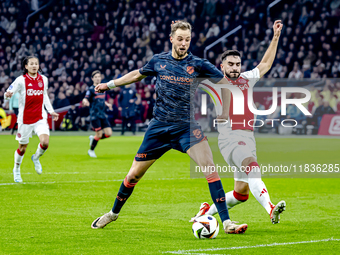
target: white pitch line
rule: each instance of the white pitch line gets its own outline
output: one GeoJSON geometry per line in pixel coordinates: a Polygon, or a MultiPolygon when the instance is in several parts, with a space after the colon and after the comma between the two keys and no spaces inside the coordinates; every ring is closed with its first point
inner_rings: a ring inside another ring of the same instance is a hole
{"type": "MultiPolygon", "coordinates": [[[[217,251],[226,250],[232,250],[243,249],[256,248],[265,247],[280,246],[298,244],[302,244],[315,243],[333,241],[340,241],[340,239],[336,239],[331,238],[327,239],[317,240],[303,241],[295,242],[279,243],[265,244],[250,246],[239,246],[235,247],[215,248],[204,249],[188,250],[168,251],[162,253],[180,254],[187,255],[212,255],[212,254],[198,253],[197,252],[217,251]],[[194,253],[191,252],[196,252],[194,253]]],[[[218,254],[214,254],[215,255],[220,255],[218,254]]]]}
{"type": "MultiPolygon", "coordinates": [[[[125,179],[118,179],[114,180],[93,180],[75,181],[59,181],[41,182],[30,182],[14,183],[16,182],[10,183],[0,183],[0,186],[8,186],[13,185],[28,184],[32,185],[37,184],[61,184],[80,183],[95,183],[114,182],[121,182],[125,179]]],[[[166,180],[174,180],[187,179],[191,179],[189,178],[161,178],[157,179],[144,179],[147,181],[153,180],[157,181],[166,180]]]]}

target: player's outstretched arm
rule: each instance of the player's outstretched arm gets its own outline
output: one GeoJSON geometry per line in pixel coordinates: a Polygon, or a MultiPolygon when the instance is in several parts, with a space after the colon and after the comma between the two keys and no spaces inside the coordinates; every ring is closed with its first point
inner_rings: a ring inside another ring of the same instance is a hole
{"type": "Polygon", "coordinates": [[[111,80],[110,82],[100,84],[95,87],[95,91],[99,92],[103,92],[116,87],[121,86],[127,85],[132,83],[137,82],[141,80],[146,77],[139,72],[139,70],[135,70],[128,73],[122,77],[115,80],[111,80]]]}
{"type": "MultiPolygon", "coordinates": [[[[222,114],[216,117],[218,118],[215,119],[220,120],[227,120],[229,116],[230,103],[231,99],[231,93],[229,89],[227,88],[223,88],[221,89],[222,101],[222,106],[223,104],[222,110],[222,114]]],[[[228,80],[225,78],[224,78],[217,83],[219,84],[230,84],[228,80]]]]}
{"type": "Polygon", "coordinates": [[[261,77],[269,71],[272,65],[275,58],[279,39],[283,25],[280,20],[276,20],[274,23],[273,27],[274,35],[272,40],[270,44],[261,61],[257,67],[258,68],[260,73],[260,77],[261,77]]]}

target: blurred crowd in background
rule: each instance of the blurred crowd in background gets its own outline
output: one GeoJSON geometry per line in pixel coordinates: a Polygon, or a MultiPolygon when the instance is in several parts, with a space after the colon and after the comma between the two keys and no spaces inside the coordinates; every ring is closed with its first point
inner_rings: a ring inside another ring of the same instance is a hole
{"type": "MultiPolygon", "coordinates": [[[[4,108],[3,94],[13,80],[22,73],[21,60],[28,55],[34,55],[39,58],[42,71],[49,79],[49,96],[55,109],[77,104],[81,102],[88,87],[92,85],[90,74],[95,70],[101,70],[103,82],[117,78],[132,70],[140,68],[151,59],[154,54],[172,50],[169,38],[171,20],[185,19],[193,25],[192,38],[190,52],[202,58],[205,47],[241,24],[241,29],[231,36],[224,42],[218,44],[207,52],[207,59],[219,68],[220,62],[220,54],[227,49],[238,49],[242,55],[242,71],[249,70],[255,67],[263,57],[272,37],[272,28],[274,20],[281,19],[284,25],[275,62],[265,78],[287,78],[297,80],[307,78],[324,81],[312,89],[312,99],[309,107],[316,115],[320,106],[329,107],[335,112],[339,111],[340,82],[336,80],[340,75],[340,49],[339,45],[340,25],[340,1],[336,0],[295,1],[289,0],[280,2],[269,10],[266,9],[272,1],[226,0],[153,0],[125,1],[95,0],[31,1],[25,0],[19,1],[5,0],[0,3],[0,103],[4,108]],[[28,15],[45,6],[27,20],[28,15]]],[[[142,123],[152,118],[152,110],[155,100],[154,78],[150,77],[129,87],[138,95],[135,104],[136,119],[142,123]]],[[[111,115],[113,123],[121,117],[119,99],[122,89],[117,88],[107,93],[108,100],[115,106],[111,115]]],[[[75,107],[79,118],[85,118],[89,110],[75,107]]]]}

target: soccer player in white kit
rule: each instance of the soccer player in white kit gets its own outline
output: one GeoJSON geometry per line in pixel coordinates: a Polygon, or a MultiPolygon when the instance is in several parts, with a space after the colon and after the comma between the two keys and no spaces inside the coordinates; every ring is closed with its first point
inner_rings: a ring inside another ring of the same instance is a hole
{"type": "MultiPolygon", "coordinates": [[[[269,71],[275,58],[278,42],[282,28],[281,20],[276,20],[273,26],[274,34],[272,41],[258,66],[250,71],[241,73],[241,62],[240,53],[235,50],[226,51],[222,55],[222,62],[221,67],[222,71],[231,84],[238,87],[243,93],[244,97],[244,115],[233,115],[233,97],[231,98],[228,124],[217,124],[219,133],[218,142],[221,153],[228,164],[238,170],[234,174],[234,190],[226,193],[226,201],[228,209],[232,208],[236,205],[246,201],[249,196],[249,189],[257,200],[265,209],[270,216],[271,222],[274,224],[279,223],[280,215],[285,209],[286,205],[285,201],[281,201],[275,205],[271,201],[266,187],[264,183],[261,179],[261,174],[259,166],[257,162],[255,138],[253,132],[253,126],[249,126],[248,121],[256,119],[254,115],[250,110],[247,103],[248,93],[248,88],[253,87],[262,76],[269,71]]],[[[206,202],[201,205],[200,210],[196,216],[191,219],[191,221],[204,214],[213,215],[217,212],[214,205],[210,206],[206,202]]],[[[224,114],[222,104],[215,105],[220,120],[228,114],[224,114]]],[[[217,94],[221,95],[224,89],[216,89],[217,94]]]]}
{"type": "Polygon", "coordinates": [[[48,78],[38,73],[40,69],[39,64],[39,60],[34,56],[29,56],[24,59],[22,64],[23,68],[23,75],[20,76],[10,85],[5,94],[5,99],[10,99],[17,91],[20,95],[19,100],[18,129],[16,139],[19,143],[19,148],[15,151],[14,158],[14,166],[13,173],[15,182],[22,182],[20,168],[28,143],[33,131],[38,135],[40,142],[35,154],[33,154],[31,158],[34,164],[35,169],[38,174],[42,174],[42,168],[39,159],[44,153],[48,147],[49,143],[49,127],[47,121],[47,114],[44,108],[44,105],[47,110],[52,116],[54,121],[58,120],[59,114],[55,113],[47,94],[48,86],[48,78]]]}

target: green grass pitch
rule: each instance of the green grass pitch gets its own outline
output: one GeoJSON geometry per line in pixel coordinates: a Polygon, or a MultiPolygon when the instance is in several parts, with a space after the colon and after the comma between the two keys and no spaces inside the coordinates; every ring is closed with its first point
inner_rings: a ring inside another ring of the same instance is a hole
{"type": "MultiPolygon", "coordinates": [[[[134,192],[122,210],[119,219],[103,229],[94,230],[89,227],[94,219],[109,211],[112,206],[119,187],[130,167],[134,156],[142,140],[142,136],[130,137],[113,137],[99,142],[96,151],[98,159],[88,158],[88,136],[51,136],[49,149],[41,159],[44,173],[40,176],[35,173],[30,157],[35,152],[38,142],[37,136],[31,139],[21,167],[24,184],[14,184],[12,174],[14,151],[18,148],[13,136],[0,135],[0,201],[1,215],[0,238],[0,254],[195,254],[339,254],[340,242],[340,203],[340,178],[263,178],[274,203],[284,199],[287,203],[287,209],[282,215],[280,224],[272,225],[266,212],[251,194],[247,202],[230,210],[230,214],[233,220],[248,224],[248,231],[242,235],[225,235],[220,224],[220,233],[215,240],[197,240],[192,233],[191,225],[188,221],[198,210],[200,203],[205,201],[212,203],[205,178],[195,179],[190,178],[190,161],[188,156],[173,150],[169,152],[154,164],[136,187],[134,192]]],[[[340,163],[340,140],[323,138],[280,138],[258,137],[257,142],[257,151],[259,163],[268,164],[340,163]]],[[[224,178],[222,181],[226,192],[233,189],[233,178],[224,178]]],[[[212,144],[217,142],[213,138],[209,140],[212,144]]]]}

